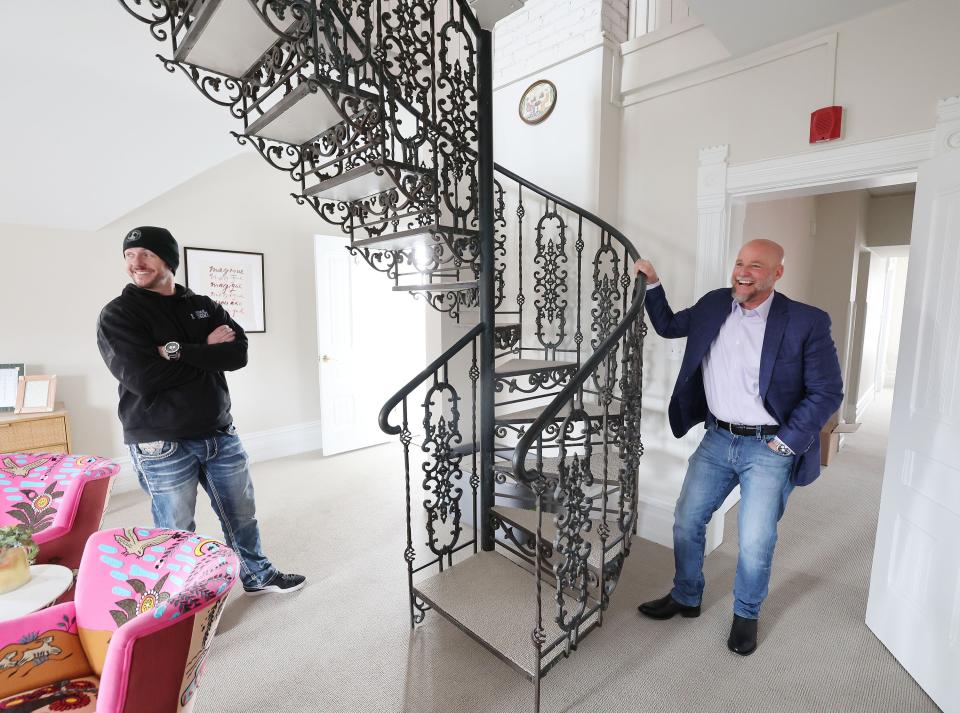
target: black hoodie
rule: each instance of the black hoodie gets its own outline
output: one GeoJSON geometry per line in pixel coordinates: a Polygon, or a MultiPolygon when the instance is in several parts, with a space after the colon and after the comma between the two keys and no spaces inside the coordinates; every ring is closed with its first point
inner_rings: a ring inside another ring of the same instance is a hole
{"type": "Polygon", "coordinates": [[[101,313],[97,325],[98,347],[107,366],[119,382],[119,416],[123,426],[125,444],[207,437],[232,425],[230,396],[223,372],[243,368],[247,363],[247,338],[242,328],[232,320],[223,308],[208,297],[198,295],[178,284],[174,295],[166,296],[128,283],[120,296],[108,303],[101,313]],[[235,342],[207,345],[206,338],[214,329],[223,324],[229,324],[236,334],[235,342]],[[168,361],[159,354],[158,347],[172,340],[181,344],[181,358],[176,361],[168,361]]]}

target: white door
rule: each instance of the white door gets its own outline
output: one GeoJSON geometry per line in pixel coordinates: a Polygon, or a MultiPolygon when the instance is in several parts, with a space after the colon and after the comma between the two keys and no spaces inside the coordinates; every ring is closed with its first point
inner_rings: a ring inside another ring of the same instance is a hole
{"type": "Polygon", "coordinates": [[[393,292],[391,280],[348,252],[346,239],[317,236],[315,242],[322,451],[325,456],[392,440],[377,427],[379,410],[387,399],[425,366],[425,305],[404,293],[393,292]]]}
{"type": "Polygon", "coordinates": [[[922,165],[918,178],[898,369],[866,620],[869,627],[945,713],[960,713],[960,449],[960,279],[960,151],[953,150],[922,165]]]}

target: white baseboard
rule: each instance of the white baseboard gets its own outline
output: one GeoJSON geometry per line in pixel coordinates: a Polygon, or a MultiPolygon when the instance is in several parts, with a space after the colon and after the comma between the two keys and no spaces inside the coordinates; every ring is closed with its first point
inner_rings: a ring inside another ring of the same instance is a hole
{"type": "MultiPolygon", "coordinates": [[[[260,431],[240,434],[245,449],[252,463],[266,461],[307,452],[319,450],[321,442],[321,430],[320,421],[313,421],[260,431]]],[[[121,467],[112,490],[116,494],[138,490],[139,485],[129,453],[112,458],[121,467]]]]}
{"type": "Polygon", "coordinates": [[[863,415],[874,399],[876,395],[876,389],[872,386],[857,402],[854,423],[861,423],[863,419],[863,415]]]}

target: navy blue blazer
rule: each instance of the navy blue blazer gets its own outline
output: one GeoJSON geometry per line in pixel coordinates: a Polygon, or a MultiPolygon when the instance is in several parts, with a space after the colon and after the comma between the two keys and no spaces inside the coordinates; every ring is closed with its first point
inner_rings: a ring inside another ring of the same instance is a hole
{"type": "MultiPolygon", "coordinates": [[[[795,485],[807,485],[817,478],[820,472],[819,431],[839,406],[843,398],[842,377],[835,346],[831,336],[829,315],[820,309],[794,301],[775,291],[767,321],[761,355],[759,392],[765,409],[780,423],[779,438],[797,454],[791,479],[795,485]]],[[[695,425],[707,421],[708,413],[701,364],[731,311],[732,299],[729,288],[710,291],[690,308],[674,313],[669,306],[661,284],[646,293],[646,309],[655,331],[664,338],[688,338],[679,374],[669,406],[669,419],[674,436],[681,437],[695,425]]]]}

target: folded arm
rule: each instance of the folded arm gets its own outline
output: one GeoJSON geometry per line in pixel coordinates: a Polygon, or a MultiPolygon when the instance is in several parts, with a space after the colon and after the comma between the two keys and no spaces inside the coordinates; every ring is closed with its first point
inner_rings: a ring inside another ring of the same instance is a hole
{"type": "Polygon", "coordinates": [[[120,308],[108,308],[101,313],[97,328],[97,342],[101,355],[109,370],[126,389],[141,397],[188,383],[201,377],[201,371],[195,367],[179,362],[171,362],[160,357],[152,338],[144,324],[130,316],[120,308]]]}
{"type": "Polygon", "coordinates": [[[211,323],[216,325],[211,333],[211,337],[221,326],[228,326],[232,332],[232,339],[212,343],[209,336],[207,344],[181,344],[181,362],[205,371],[213,371],[217,372],[239,370],[247,365],[248,340],[242,327],[234,321],[220,305],[211,301],[211,323]]]}

